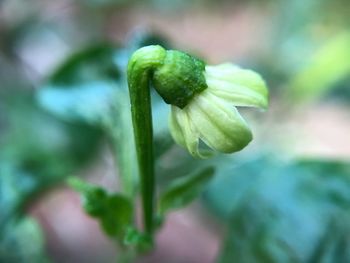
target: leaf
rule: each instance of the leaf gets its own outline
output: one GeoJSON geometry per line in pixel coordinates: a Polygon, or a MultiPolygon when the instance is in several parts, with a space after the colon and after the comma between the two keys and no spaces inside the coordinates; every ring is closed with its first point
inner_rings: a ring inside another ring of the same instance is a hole
{"type": "Polygon", "coordinates": [[[0,98],[1,108],[3,115],[3,121],[0,130],[0,145],[1,149],[0,156],[0,203],[3,211],[0,216],[0,226],[4,218],[9,218],[16,214],[21,214],[24,207],[40,193],[55,185],[90,161],[96,155],[100,140],[101,135],[100,131],[83,124],[70,124],[59,120],[41,109],[36,103],[32,93],[26,90],[18,91],[0,98]]]}
{"type": "Polygon", "coordinates": [[[99,125],[103,124],[111,109],[111,105],[113,102],[114,90],[118,84],[112,82],[108,83],[99,81],[93,81],[86,84],[78,84],[68,90],[64,85],[63,87],[56,85],[48,85],[37,93],[40,104],[51,112],[65,120],[82,120],[93,125],[99,125]]]}
{"type": "Polygon", "coordinates": [[[350,233],[349,216],[346,212],[344,215],[340,215],[330,221],[325,232],[320,239],[318,246],[314,250],[312,255],[308,263],[322,263],[345,262],[350,262],[350,252],[349,254],[350,240],[349,235],[350,233]]]}
{"type": "Polygon", "coordinates": [[[308,101],[316,99],[320,97],[331,89],[335,87],[335,84],[350,75],[350,56],[347,48],[350,46],[350,33],[346,32],[338,35],[330,40],[315,52],[313,56],[307,64],[291,81],[288,96],[291,96],[294,100],[303,101],[308,101]]]}
{"type": "Polygon", "coordinates": [[[118,48],[111,44],[107,43],[102,44],[91,47],[76,53],[66,60],[48,79],[47,83],[40,88],[37,93],[37,98],[41,105],[47,110],[63,120],[79,124],[83,123],[103,130],[111,142],[113,153],[115,154],[122,179],[123,190],[129,196],[135,195],[138,182],[138,171],[135,165],[136,161],[135,146],[134,142],[129,99],[126,78],[126,68],[128,60],[133,51],[145,44],[153,44],[160,42],[161,38],[146,32],[138,32],[128,42],[125,48],[118,48]]]}
{"type": "Polygon", "coordinates": [[[1,155],[15,160],[22,165],[33,170],[51,170],[57,168],[65,168],[65,166],[75,166],[85,161],[92,155],[98,144],[100,137],[100,132],[99,130],[83,124],[71,124],[60,120],[49,114],[40,108],[37,104],[32,93],[27,91],[23,91],[6,98],[7,100],[4,106],[4,126],[0,137],[1,155]]]}
{"type": "Polygon", "coordinates": [[[6,226],[2,229],[2,233],[0,236],[0,262],[32,263],[45,263],[49,262],[49,261],[45,252],[43,234],[37,222],[31,218],[26,217],[19,220],[11,220],[7,222],[6,226]]]}
{"type": "Polygon", "coordinates": [[[2,232],[6,227],[7,222],[17,217],[20,213],[20,209],[24,202],[27,201],[26,198],[31,197],[30,193],[36,188],[38,183],[29,174],[19,170],[13,163],[7,162],[0,160],[0,205],[1,209],[0,220],[0,237],[2,234],[2,232]]]}
{"type": "MultiPolygon", "coordinates": [[[[117,90],[127,91],[126,74],[126,69],[129,58],[133,51],[145,44],[152,44],[162,42],[161,38],[146,32],[136,32],[124,49],[119,48],[110,43],[104,43],[93,46],[78,52],[67,59],[48,79],[47,83],[38,90],[38,99],[42,106],[51,112],[66,120],[81,121],[100,126],[110,123],[122,109],[117,109],[117,114],[113,108],[118,102],[120,95],[117,90]]],[[[126,102],[129,102],[127,97],[126,102]]]]}
{"type": "Polygon", "coordinates": [[[114,61],[118,49],[108,44],[101,44],[79,52],[73,55],[54,72],[45,85],[38,90],[37,97],[41,105],[46,109],[65,120],[74,121],[80,121],[94,125],[100,126],[104,124],[106,118],[112,118],[111,108],[115,100],[114,96],[117,89],[119,89],[120,83],[121,73],[114,61]]]}
{"type": "Polygon", "coordinates": [[[162,215],[170,210],[182,208],[194,200],[205,188],[214,174],[214,170],[211,166],[193,175],[187,176],[177,180],[172,183],[161,195],[159,201],[159,210],[162,215]]]}
{"type": "Polygon", "coordinates": [[[350,225],[348,220],[350,205],[350,164],[345,162],[322,160],[305,160],[289,162],[279,160],[275,155],[269,155],[240,163],[236,162],[234,166],[228,164],[226,168],[219,170],[216,176],[205,195],[205,200],[221,217],[228,225],[228,231],[220,253],[218,262],[266,263],[291,262],[347,262],[350,258],[347,252],[349,243],[344,233],[349,233],[350,225]]]}
{"type": "Polygon", "coordinates": [[[128,228],[132,224],[133,216],[133,209],[130,200],[121,194],[109,194],[103,189],[84,182],[76,178],[70,178],[68,182],[76,191],[80,192],[82,199],[84,210],[91,216],[99,220],[101,226],[106,233],[106,234],[119,240],[123,240],[128,228]]]}
{"type": "Polygon", "coordinates": [[[108,79],[118,81],[121,73],[114,63],[114,57],[119,48],[109,43],[101,43],[82,50],[70,56],[51,76],[48,80],[51,83],[56,85],[65,86],[68,88],[72,85],[86,83],[93,81],[104,79],[108,79]]]}
{"type": "Polygon", "coordinates": [[[148,235],[144,233],[142,233],[138,230],[130,226],[127,230],[123,243],[126,245],[130,246],[134,246],[142,253],[149,251],[154,247],[152,238],[148,235]]]}
{"type": "Polygon", "coordinates": [[[83,123],[88,124],[94,128],[101,128],[111,142],[113,151],[117,160],[121,175],[124,192],[131,196],[136,192],[137,182],[137,168],[134,164],[136,161],[132,127],[129,105],[129,100],[127,88],[124,76],[123,65],[119,65],[118,62],[123,52],[110,44],[101,44],[79,52],[68,58],[66,62],[50,77],[45,85],[38,90],[37,94],[37,98],[41,105],[46,109],[63,120],[79,124],[83,123]]]}

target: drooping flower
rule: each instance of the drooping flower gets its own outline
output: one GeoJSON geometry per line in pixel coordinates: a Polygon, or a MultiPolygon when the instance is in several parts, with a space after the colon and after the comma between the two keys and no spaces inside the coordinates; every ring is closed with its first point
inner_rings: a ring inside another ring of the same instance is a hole
{"type": "MultiPolygon", "coordinates": [[[[170,131],[175,141],[186,149],[194,156],[202,158],[208,157],[214,151],[228,153],[236,152],[244,148],[252,139],[252,133],[249,127],[238,111],[236,107],[253,107],[265,109],[268,103],[268,91],[264,82],[260,75],[250,70],[246,70],[229,63],[213,66],[208,66],[201,60],[183,52],[174,50],[166,50],[160,46],[155,45],[141,48],[134,53],[128,64],[128,79],[130,92],[134,94],[130,97],[138,99],[131,103],[135,105],[149,100],[149,90],[141,88],[148,86],[151,80],[153,86],[166,103],[171,105],[170,131]],[[210,147],[206,150],[199,147],[200,140],[210,147]]],[[[135,119],[142,122],[144,113],[135,112],[135,119]]],[[[145,134],[140,131],[140,136],[145,134]]]]}
{"type": "Polygon", "coordinates": [[[186,148],[195,157],[205,158],[211,155],[213,151],[203,150],[199,149],[199,141],[201,140],[214,151],[225,153],[230,153],[238,151],[247,146],[252,139],[252,133],[249,127],[238,111],[236,107],[254,107],[262,109],[266,109],[268,104],[268,92],[264,80],[256,73],[250,70],[244,69],[229,63],[213,66],[205,66],[204,74],[207,88],[195,94],[195,95],[186,106],[182,108],[172,105],[169,124],[171,133],[175,141],[180,145],[186,148]]]}

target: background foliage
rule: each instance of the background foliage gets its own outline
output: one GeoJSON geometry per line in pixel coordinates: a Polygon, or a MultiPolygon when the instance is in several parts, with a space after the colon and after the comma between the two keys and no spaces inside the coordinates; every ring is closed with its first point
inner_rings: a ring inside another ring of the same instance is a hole
{"type": "MultiPolygon", "coordinates": [[[[350,143],[347,135],[349,131],[350,72],[349,55],[350,37],[349,2],[344,0],[330,1],[305,0],[289,1],[276,0],[264,1],[211,1],[207,0],[177,1],[68,0],[57,3],[39,0],[9,0],[0,2],[0,262],[70,262],[66,257],[53,254],[45,240],[50,238],[48,230],[31,210],[39,203],[45,201],[47,193],[54,189],[62,189],[68,177],[83,175],[106,155],[111,156],[117,168],[113,173],[120,176],[116,187],[105,187],[91,183],[91,178],[69,178],[70,185],[81,195],[83,207],[88,214],[99,222],[102,230],[119,248],[128,243],[133,249],[118,258],[128,260],[148,242],[132,225],[136,213],[135,204],[138,183],[125,72],[128,59],[134,50],[144,45],[155,44],[182,49],[213,61],[221,62],[221,53],[225,59],[256,70],[262,74],[270,87],[271,105],[269,112],[262,114],[242,111],[253,124],[255,140],[246,150],[232,156],[219,155],[208,161],[195,160],[173,143],[167,130],[168,106],[161,102],[157,94],[153,93],[156,162],[158,188],[159,228],[164,227],[169,212],[185,206],[201,195],[201,204],[216,223],[213,231],[222,239],[216,262],[349,262],[349,209],[350,143]],[[305,126],[305,117],[311,115],[314,121],[305,126]],[[333,120],[326,122],[329,115],[346,117],[333,120]],[[153,31],[148,28],[134,28],[140,23],[149,26],[153,31]],[[200,35],[208,36],[204,42],[200,35]]],[[[173,262],[186,262],[181,255],[173,262]]]]}

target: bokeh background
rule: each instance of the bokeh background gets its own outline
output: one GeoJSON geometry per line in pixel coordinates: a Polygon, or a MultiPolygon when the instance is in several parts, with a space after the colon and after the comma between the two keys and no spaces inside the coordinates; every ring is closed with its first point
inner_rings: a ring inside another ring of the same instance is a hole
{"type": "MultiPolygon", "coordinates": [[[[240,109],[252,127],[255,139],[245,150],[232,155],[220,155],[209,161],[194,160],[185,151],[174,145],[167,130],[168,107],[154,93],[154,118],[158,184],[160,190],[171,181],[207,164],[215,166],[216,174],[198,200],[184,209],[171,212],[158,236],[156,250],[148,255],[138,258],[137,262],[209,263],[213,262],[234,263],[275,262],[350,263],[350,2],[346,0],[251,0],[247,1],[213,0],[60,0],[1,0],[0,8],[0,262],[116,262],[120,257],[121,251],[113,240],[104,234],[97,221],[84,213],[78,194],[64,183],[72,174],[112,192],[120,189],[122,174],[136,174],[125,73],[127,61],[134,50],[147,44],[157,44],[195,54],[211,64],[232,62],[259,72],[267,82],[270,93],[270,108],[266,113],[247,109],[240,109]]],[[[135,178],[128,178],[125,187],[132,187],[135,178]]]]}

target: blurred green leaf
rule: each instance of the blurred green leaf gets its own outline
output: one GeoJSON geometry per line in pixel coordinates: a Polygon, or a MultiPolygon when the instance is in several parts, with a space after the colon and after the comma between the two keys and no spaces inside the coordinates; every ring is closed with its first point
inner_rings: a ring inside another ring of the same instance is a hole
{"type": "Polygon", "coordinates": [[[5,125],[0,140],[0,144],[2,147],[1,155],[11,159],[17,162],[26,169],[39,174],[65,174],[70,172],[83,163],[90,159],[97,147],[100,139],[100,131],[83,124],[72,124],[61,121],[39,108],[31,93],[21,95],[17,94],[10,99],[5,107],[6,116],[4,121],[5,125]]]}
{"type": "Polygon", "coordinates": [[[109,43],[102,43],[82,50],[72,55],[58,68],[55,71],[50,77],[48,81],[53,84],[68,88],[73,85],[80,84],[103,79],[109,79],[118,81],[120,76],[120,70],[115,65],[113,60],[115,55],[119,48],[109,43]]]}
{"type": "Polygon", "coordinates": [[[334,88],[336,83],[350,75],[350,55],[349,51],[350,41],[350,32],[345,32],[334,37],[317,50],[316,51],[306,66],[291,80],[289,93],[287,94],[293,99],[299,101],[310,101],[318,98],[327,92],[332,88],[334,88]]]}
{"type": "Polygon", "coordinates": [[[338,102],[344,102],[349,104],[350,102],[350,73],[349,76],[345,78],[345,79],[341,81],[330,91],[329,96],[334,99],[338,102]]]}
{"type": "Polygon", "coordinates": [[[310,260],[307,262],[312,263],[323,263],[344,262],[349,262],[350,258],[350,253],[348,248],[350,247],[350,236],[349,214],[342,215],[337,215],[337,217],[330,221],[325,232],[321,238],[317,247],[315,248],[310,260]]]}
{"type": "Polygon", "coordinates": [[[128,228],[131,226],[133,218],[133,208],[129,199],[120,194],[108,194],[104,189],[84,182],[76,178],[70,178],[68,182],[76,191],[80,192],[82,199],[84,210],[91,216],[98,219],[103,230],[110,236],[118,239],[123,240],[128,228]]]}
{"type": "Polygon", "coordinates": [[[94,7],[109,7],[109,8],[113,7],[117,7],[121,5],[125,4],[128,2],[132,2],[129,0],[130,1],[124,0],[80,0],[81,3],[94,7]]]}
{"type": "Polygon", "coordinates": [[[92,81],[89,83],[75,85],[68,90],[66,86],[50,85],[45,86],[38,94],[38,98],[42,106],[58,116],[66,120],[84,121],[90,124],[99,126],[104,124],[107,122],[106,118],[110,117],[111,105],[113,103],[114,89],[118,86],[112,82],[108,83],[100,81],[92,81]]]}
{"type": "Polygon", "coordinates": [[[127,230],[124,240],[124,244],[130,246],[134,246],[141,252],[146,252],[153,248],[153,243],[152,239],[147,235],[148,234],[142,233],[138,230],[132,227],[129,227],[127,230]]]}
{"type": "Polygon", "coordinates": [[[34,220],[28,217],[18,220],[13,220],[9,221],[5,228],[0,236],[0,261],[8,263],[45,263],[49,261],[45,253],[43,235],[39,226],[34,220]]]}
{"type": "Polygon", "coordinates": [[[0,98],[2,109],[2,115],[0,131],[0,189],[1,187],[0,200],[4,213],[1,214],[1,224],[3,220],[2,216],[8,218],[15,214],[19,214],[23,207],[35,197],[39,193],[60,182],[67,176],[79,169],[95,156],[100,139],[100,131],[82,124],[71,124],[63,122],[42,110],[36,104],[33,94],[29,91],[21,91],[17,90],[0,98]]]}
{"type": "Polygon", "coordinates": [[[137,182],[137,170],[135,164],[135,151],[130,113],[129,110],[129,100],[127,88],[124,78],[124,65],[116,63],[122,59],[122,50],[115,47],[110,44],[101,44],[76,53],[71,57],[48,79],[47,84],[38,90],[37,97],[42,106],[60,118],[75,123],[86,123],[98,128],[101,128],[110,140],[118,163],[122,179],[123,189],[128,195],[132,195],[136,192],[137,182]]]}
{"type": "Polygon", "coordinates": [[[231,262],[235,261],[245,263],[264,262],[346,262],[350,259],[341,261],[341,257],[348,257],[346,253],[334,253],[329,251],[330,247],[321,244],[325,242],[333,246],[336,251],[342,251],[344,245],[347,241],[341,233],[348,233],[350,226],[349,221],[339,224],[333,224],[335,219],[349,216],[350,202],[350,164],[336,161],[318,160],[305,160],[293,162],[283,162],[274,156],[264,157],[227,167],[219,171],[206,193],[206,199],[211,208],[228,223],[228,231],[220,255],[218,262],[231,262]],[[334,227],[334,231],[329,232],[330,225],[334,227]],[[311,261],[316,257],[318,261],[311,261]],[[330,261],[326,257],[331,257],[330,261]]]}
{"type": "Polygon", "coordinates": [[[21,206],[25,203],[26,199],[31,197],[34,189],[37,189],[39,183],[37,179],[27,172],[21,170],[12,163],[0,160],[0,205],[1,209],[0,220],[0,237],[6,229],[6,224],[14,218],[18,217],[21,211],[21,206]]]}
{"type": "Polygon", "coordinates": [[[111,108],[114,102],[114,98],[115,90],[119,88],[119,82],[121,74],[113,59],[118,49],[108,44],[102,44],[84,50],[73,55],[55,71],[53,75],[48,79],[47,84],[40,88],[37,95],[40,103],[46,109],[65,120],[74,121],[82,121],[93,125],[102,126],[107,121],[106,118],[112,118],[112,113],[111,108]]]}
{"type": "Polygon", "coordinates": [[[182,208],[191,202],[202,193],[205,188],[214,174],[214,170],[213,167],[210,167],[192,175],[185,176],[172,182],[170,186],[161,194],[159,201],[159,209],[161,214],[164,214],[170,210],[182,208]]]}
{"type": "Polygon", "coordinates": [[[116,47],[111,44],[103,44],[88,48],[75,54],[71,57],[57,69],[42,88],[38,90],[37,97],[41,105],[49,111],[64,120],[76,123],[86,123],[102,129],[111,141],[122,179],[123,189],[128,196],[133,196],[136,192],[138,181],[138,173],[136,164],[136,158],[131,118],[129,98],[126,77],[126,68],[129,58],[133,52],[142,45],[159,43],[163,40],[156,35],[143,31],[138,31],[128,42],[125,48],[121,49],[116,47]]]}
{"type": "Polygon", "coordinates": [[[37,195],[61,182],[67,176],[76,171],[89,162],[96,155],[101,136],[100,130],[85,124],[79,123],[75,124],[64,122],[49,114],[37,105],[33,92],[26,87],[20,89],[15,86],[11,88],[6,87],[1,93],[0,100],[0,146],[1,150],[0,155],[0,236],[1,240],[0,257],[0,262],[46,262],[42,249],[41,233],[36,223],[22,218],[26,207],[37,195]]]}

